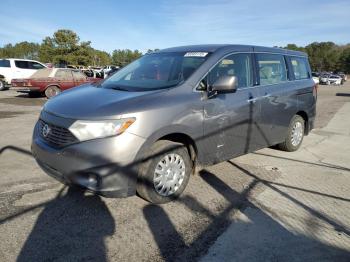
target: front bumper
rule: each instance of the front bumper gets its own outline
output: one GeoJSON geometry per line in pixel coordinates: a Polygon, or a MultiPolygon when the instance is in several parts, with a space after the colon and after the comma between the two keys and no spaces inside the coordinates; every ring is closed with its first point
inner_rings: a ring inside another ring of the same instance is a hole
{"type": "Polygon", "coordinates": [[[138,136],[126,132],[118,136],[87,141],[70,145],[63,148],[56,148],[48,144],[40,135],[37,125],[33,134],[32,149],[32,153],[40,167],[49,175],[63,183],[77,185],[85,189],[106,197],[126,197],[136,194],[137,171],[138,173],[137,160],[137,154],[145,140],[138,136]]]}

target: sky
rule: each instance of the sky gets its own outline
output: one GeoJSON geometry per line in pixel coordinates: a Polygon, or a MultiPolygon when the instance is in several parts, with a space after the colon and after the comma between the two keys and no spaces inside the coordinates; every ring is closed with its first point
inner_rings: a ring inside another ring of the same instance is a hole
{"type": "Polygon", "coordinates": [[[8,43],[14,43],[22,41],[41,42],[44,37],[51,36],[57,29],[70,29],[77,33],[82,41],[91,41],[92,47],[109,52],[115,49],[137,49],[144,52],[150,49],[195,44],[243,44],[269,46],[283,46],[292,43],[303,46],[316,41],[332,41],[338,44],[350,43],[350,0],[281,0],[277,1],[267,0],[257,1],[247,0],[167,0],[129,0],[125,1],[99,0],[92,1],[68,0],[2,0],[0,14],[0,47],[8,43]]]}

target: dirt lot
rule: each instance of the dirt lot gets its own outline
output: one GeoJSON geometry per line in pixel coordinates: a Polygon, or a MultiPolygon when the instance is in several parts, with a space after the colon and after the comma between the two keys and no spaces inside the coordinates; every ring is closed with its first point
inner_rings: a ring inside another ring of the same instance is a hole
{"type": "MultiPolygon", "coordinates": [[[[38,168],[29,151],[32,130],[46,98],[28,98],[9,90],[0,93],[0,209],[0,257],[5,261],[71,261],[80,260],[103,261],[189,261],[202,259],[206,261],[240,260],[247,261],[285,260],[294,261],[350,261],[350,194],[348,189],[350,185],[349,151],[338,144],[334,145],[341,157],[329,159],[320,146],[332,148],[332,141],[349,141],[350,134],[339,134],[328,125],[337,112],[350,102],[350,81],[340,87],[319,86],[316,130],[305,139],[302,150],[295,154],[266,149],[216,165],[201,171],[191,178],[189,185],[184,194],[178,201],[160,206],[152,205],[137,197],[122,199],[108,199],[65,187],[46,175],[38,168]],[[314,180],[321,173],[323,177],[319,187],[314,184],[314,180]],[[288,184],[289,191],[279,187],[288,184]],[[242,220],[252,222],[242,226],[242,220]],[[311,176],[299,176],[305,172],[311,176]],[[271,228],[268,233],[263,228],[271,228]],[[331,175],[333,180],[325,179],[331,175]],[[235,251],[232,255],[228,250],[235,251]]],[[[345,114],[344,122],[350,126],[350,116],[345,114]]]]}

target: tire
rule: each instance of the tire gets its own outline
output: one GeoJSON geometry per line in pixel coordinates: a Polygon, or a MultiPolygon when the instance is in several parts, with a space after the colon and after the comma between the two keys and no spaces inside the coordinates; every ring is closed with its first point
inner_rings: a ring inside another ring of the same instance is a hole
{"type": "Polygon", "coordinates": [[[182,144],[164,140],[159,140],[151,148],[146,158],[145,162],[143,162],[139,168],[139,171],[137,185],[137,192],[141,197],[150,202],[156,204],[160,204],[169,202],[179,197],[186,187],[193,169],[193,165],[186,147],[182,144]]]}
{"type": "Polygon", "coordinates": [[[295,115],[292,119],[289,126],[285,140],[285,141],[279,144],[278,145],[279,148],[284,151],[291,152],[298,150],[302,143],[304,135],[305,129],[305,123],[304,119],[300,116],[299,115],[295,115]],[[298,131],[302,132],[297,136],[295,132],[298,131]],[[294,133],[294,138],[293,136],[294,133]]]}
{"type": "Polygon", "coordinates": [[[0,91],[2,91],[6,90],[5,82],[1,80],[0,81],[0,91]]]}
{"type": "Polygon", "coordinates": [[[60,92],[61,94],[61,91],[59,87],[57,86],[50,86],[46,88],[45,92],[45,96],[49,99],[59,94],[60,92]]]}

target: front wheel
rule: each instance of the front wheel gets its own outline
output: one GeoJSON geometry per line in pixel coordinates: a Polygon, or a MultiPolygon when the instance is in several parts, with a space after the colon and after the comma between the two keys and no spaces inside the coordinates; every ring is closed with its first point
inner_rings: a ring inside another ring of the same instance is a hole
{"type": "Polygon", "coordinates": [[[305,123],[304,119],[300,116],[299,115],[295,115],[292,119],[289,126],[285,140],[283,143],[278,144],[278,147],[282,150],[289,152],[292,152],[298,150],[302,142],[304,135],[305,127],[305,123]]]}
{"type": "Polygon", "coordinates": [[[57,86],[50,86],[46,88],[45,93],[46,97],[49,99],[59,94],[60,92],[61,94],[61,91],[59,87],[57,86]]]}
{"type": "Polygon", "coordinates": [[[159,140],[151,148],[144,163],[140,166],[137,187],[137,193],[143,198],[152,203],[159,204],[170,202],[178,197],[184,190],[188,183],[193,166],[187,148],[182,144],[164,140],[159,140]]]}

